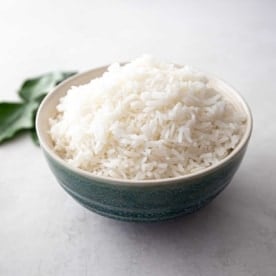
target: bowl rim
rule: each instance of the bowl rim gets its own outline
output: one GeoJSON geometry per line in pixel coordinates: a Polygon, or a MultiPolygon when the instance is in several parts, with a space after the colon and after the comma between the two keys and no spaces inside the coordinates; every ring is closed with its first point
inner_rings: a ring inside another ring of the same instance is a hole
{"type": "MultiPolygon", "coordinates": [[[[218,82],[226,86],[231,93],[240,104],[246,116],[246,128],[241,140],[237,146],[233,149],[231,153],[217,163],[213,165],[196,172],[177,177],[146,180],[140,180],[124,179],[101,176],[98,176],[90,172],[72,166],[56,154],[43,138],[41,125],[40,123],[42,111],[47,107],[53,94],[57,93],[61,88],[78,78],[94,73],[97,71],[106,71],[109,65],[102,66],[79,73],[70,77],[58,85],[50,92],[46,96],[41,103],[37,112],[35,125],[40,145],[45,152],[60,165],[77,174],[97,182],[108,184],[134,187],[136,186],[143,187],[163,185],[181,182],[184,180],[189,180],[201,177],[211,173],[224,166],[228,163],[246,147],[251,136],[253,127],[253,120],[252,113],[247,103],[238,91],[222,79],[212,74],[207,73],[201,70],[196,70],[204,74],[209,80],[218,82]]],[[[119,63],[124,65],[125,63],[119,63]]]]}

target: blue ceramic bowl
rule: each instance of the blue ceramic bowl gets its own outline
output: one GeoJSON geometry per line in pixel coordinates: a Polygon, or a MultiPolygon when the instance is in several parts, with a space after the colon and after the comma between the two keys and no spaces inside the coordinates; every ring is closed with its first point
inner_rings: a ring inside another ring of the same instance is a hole
{"type": "Polygon", "coordinates": [[[130,221],[142,221],[146,222],[163,220],[172,218],[193,212],[203,207],[219,194],[230,182],[241,162],[245,153],[250,137],[252,129],[252,117],[248,106],[237,92],[232,88],[219,79],[213,77],[209,77],[209,82],[211,86],[218,90],[231,100],[239,111],[245,113],[247,117],[247,125],[243,138],[237,147],[223,160],[219,163],[215,165],[196,173],[175,178],[143,181],[122,180],[96,176],[91,173],[72,167],[59,157],[53,150],[53,145],[48,133],[49,127],[48,119],[56,114],[56,106],[60,98],[65,95],[68,89],[73,85],[80,85],[88,82],[93,78],[101,76],[107,67],[101,67],[72,77],[58,86],[45,98],[40,107],[37,115],[36,126],[40,143],[51,170],[62,187],[76,200],[85,207],[99,214],[112,218],[130,221]]]}

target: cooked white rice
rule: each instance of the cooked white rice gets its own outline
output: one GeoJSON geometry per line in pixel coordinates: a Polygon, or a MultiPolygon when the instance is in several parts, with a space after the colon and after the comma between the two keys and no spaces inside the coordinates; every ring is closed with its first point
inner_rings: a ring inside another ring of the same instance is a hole
{"type": "Polygon", "coordinates": [[[121,66],[117,63],[111,65],[103,76],[92,80],[87,84],[70,88],[65,97],[61,98],[57,107],[58,115],[50,120],[50,135],[53,141],[54,149],[60,157],[75,167],[91,172],[96,175],[116,178],[140,180],[170,178],[184,175],[199,171],[218,162],[227,156],[238,144],[244,131],[245,117],[237,111],[233,105],[224,98],[222,94],[208,86],[208,79],[202,74],[187,67],[179,68],[173,65],[161,62],[149,56],[143,56],[126,65],[121,66]]]}

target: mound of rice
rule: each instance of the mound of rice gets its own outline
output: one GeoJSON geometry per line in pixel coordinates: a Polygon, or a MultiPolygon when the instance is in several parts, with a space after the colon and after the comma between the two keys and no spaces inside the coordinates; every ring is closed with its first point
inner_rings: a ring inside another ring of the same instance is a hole
{"type": "Polygon", "coordinates": [[[117,63],[111,65],[103,76],[92,80],[87,84],[70,88],[65,97],[61,98],[57,107],[58,115],[50,120],[50,135],[53,141],[54,149],[58,155],[72,165],[97,175],[116,178],[140,180],[168,178],[180,176],[196,172],[217,163],[224,158],[237,146],[244,132],[245,118],[239,111],[218,92],[208,86],[208,79],[202,74],[193,70],[186,66],[181,68],[157,60],[149,56],[143,56],[126,65],[121,66],[117,63]]]}

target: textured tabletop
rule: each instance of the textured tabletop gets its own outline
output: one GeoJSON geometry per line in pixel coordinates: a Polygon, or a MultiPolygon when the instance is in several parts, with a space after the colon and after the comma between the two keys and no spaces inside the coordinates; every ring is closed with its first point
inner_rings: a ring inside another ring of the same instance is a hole
{"type": "Polygon", "coordinates": [[[239,90],[251,107],[254,119],[254,131],[245,159],[229,187],[207,207],[192,215],[166,222],[150,224],[140,224],[121,222],[105,218],[87,211],[67,195],[57,183],[47,166],[40,149],[34,145],[27,135],[0,147],[0,276],[16,275],[33,276],[42,275],[90,275],[103,276],[115,275],[130,276],[153,275],[196,275],[208,276],[221,275],[276,275],[276,122],[276,53],[276,1],[96,1],[82,0],[42,1],[26,0],[22,1],[8,0],[0,2],[0,66],[1,78],[0,101],[16,99],[16,89],[25,78],[54,70],[85,70],[117,61],[126,61],[146,52],[175,63],[191,65],[221,77],[239,90]]]}

